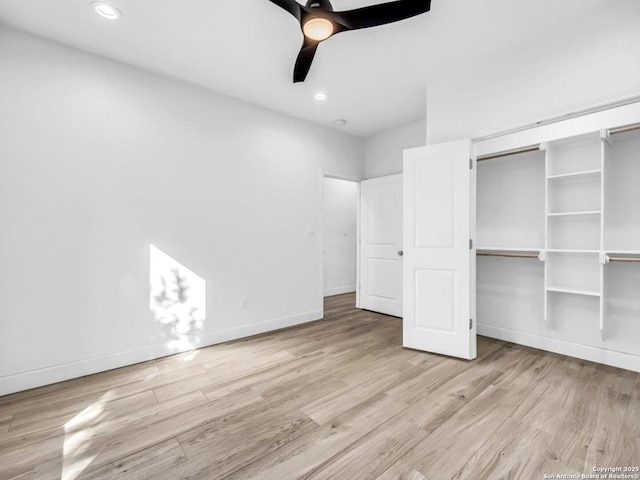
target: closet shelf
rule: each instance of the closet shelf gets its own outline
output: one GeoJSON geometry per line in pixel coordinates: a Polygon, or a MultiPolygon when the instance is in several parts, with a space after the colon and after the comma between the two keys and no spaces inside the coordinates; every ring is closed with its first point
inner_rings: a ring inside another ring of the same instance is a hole
{"type": "Polygon", "coordinates": [[[640,250],[605,250],[604,252],[608,255],[640,255],[640,250]]]}
{"type": "Polygon", "coordinates": [[[596,210],[598,211],[584,211],[566,212],[548,213],[547,216],[550,217],[574,216],[583,216],[600,215],[602,211],[596,210]]]}
{"type": "Polygon", "coordinates": [[[564,293],[582,295],[589,296],[600,297],[600,293],[598,291],[579,288],[566,287],[558,286],[548,286],[545,290],[552,292],[564,293]]]}
{"type": "Polygon", "coordinates": [[[502,247],[483,247],[479,246],[475,249],[479,251],[500,252],[520,252],[535,253],[539,253],[544,248],[524,248],[502,247]]]}
{"type": "Polygon", "coordinates": [[[592,250],[566,249],[546,249],[546,252],[555,253],[579,254],[596,254],[600,253],[600,250],[592,250]]]}
{"type": "Polygon", "coordinates": [[[584,176],[594,176],[599,175],[603,172],[601,169],[593,169],[595,170],[590,170],[568,173],[548,176],[547,179],[550,180],[569,178],[579,177],[584,176]]]}

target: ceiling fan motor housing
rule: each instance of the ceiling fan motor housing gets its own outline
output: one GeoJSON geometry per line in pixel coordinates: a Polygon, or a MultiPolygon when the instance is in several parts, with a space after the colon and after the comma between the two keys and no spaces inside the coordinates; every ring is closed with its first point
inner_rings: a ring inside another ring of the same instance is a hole
{"type": "Polygon", "coordinates": [[[317,8],[322,9],[328,11],[333,11],[333,9],[332,5],[329,0],[308,0],[306,6],[310,8],[317,8]]]}

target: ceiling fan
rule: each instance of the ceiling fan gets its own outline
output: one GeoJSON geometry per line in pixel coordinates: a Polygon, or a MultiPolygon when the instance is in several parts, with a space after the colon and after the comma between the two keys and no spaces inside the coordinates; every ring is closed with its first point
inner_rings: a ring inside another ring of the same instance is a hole
{"type": "Polygon", "coordinates": [[[295,0],[269,0],[273,3],[284,9],[296,18],[300,24],[304,37],[303,44],[295,64],[293,78],[294,83],[303,82],[306,78],[319,43],[340,32],[372,27],[391,23],[412,17],[430,11],[431,0],[399,0],[346,11],[334,11],[329,0],[308,0],[306,5],[301,5],[295,0]]]}

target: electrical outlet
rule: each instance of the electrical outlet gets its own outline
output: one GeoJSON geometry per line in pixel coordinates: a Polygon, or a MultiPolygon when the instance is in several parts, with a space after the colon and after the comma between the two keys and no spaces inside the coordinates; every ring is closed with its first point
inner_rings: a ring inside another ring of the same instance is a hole
{"type": "Polygon", "coordinates": [[[245,297],[246,298],[242,298],[240,304],[240,308],[243,310],[245,310],[249,308],[249,299],[245,297]]]}

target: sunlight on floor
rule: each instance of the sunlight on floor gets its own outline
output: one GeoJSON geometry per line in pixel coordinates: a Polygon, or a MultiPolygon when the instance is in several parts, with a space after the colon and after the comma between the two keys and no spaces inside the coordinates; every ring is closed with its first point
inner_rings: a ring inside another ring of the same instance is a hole
{"type": "Polygon", "coordinates": [[[101,423],[104,419],[106,415],[105,408],[105,404],[114,396],[111,392],[107,392],[97,401],[87,407],[70,420],[64,425],[65,433],[63,448],[63,462],[61,476],[61,480],[74,480],[92,463],[99,452],[91,448],[93,444],[93,440],[99,433],[101,429],[101,423]]]}
{"type": "Polygon", "coordinates": [[[149,308],[158,322],[169,327],[171,337],[166,344],[170,351],[182,351],[194,348],[201,333],[206,319],[206,283],[204,279],[153,245],[150,245],[150,301],[149,308]]]}
{"type": "Polygon", "coordinates": [[[200,350],[194,350],[180,358],[181,363],[182,362],[190,362],[194,360],[200,353],[200,350]]]}

